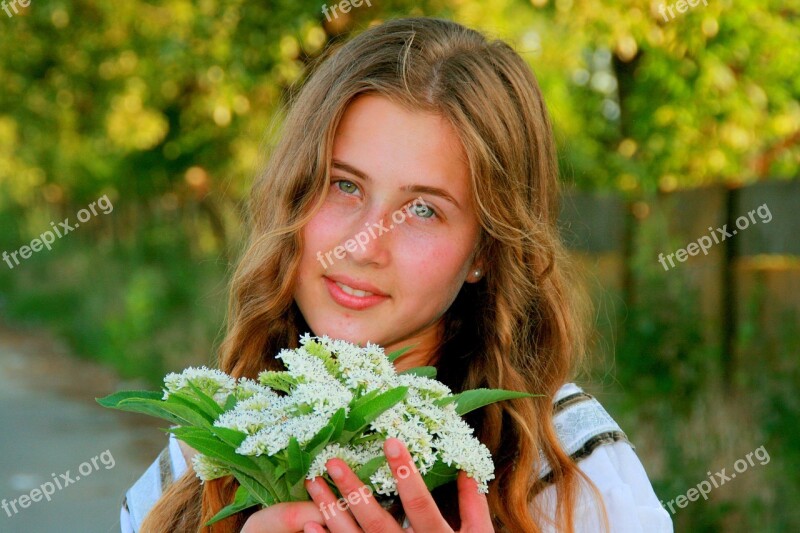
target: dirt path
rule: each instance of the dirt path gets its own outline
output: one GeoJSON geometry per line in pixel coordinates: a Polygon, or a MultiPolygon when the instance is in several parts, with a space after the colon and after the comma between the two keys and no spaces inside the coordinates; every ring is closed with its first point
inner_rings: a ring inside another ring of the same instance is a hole
{"type": "Polygon", "coordinates": [[[41,533],[55,531],[89,533],[119,532],[119,510],[123,494],[155,458],[167,441],[167,436],[156,428],[165,426],[156,420],[134,414],[117,412],[101,408],[93,399],[121,389],[142,388],[142,384],[120,382],[113,373],[98,365],[72,357],[61,342],[38,330],[26,330],[0,325],[0,505],[0,532],[41,533]],[[40,491],[49,491],[53,488],[46,498],[40,491]]]}

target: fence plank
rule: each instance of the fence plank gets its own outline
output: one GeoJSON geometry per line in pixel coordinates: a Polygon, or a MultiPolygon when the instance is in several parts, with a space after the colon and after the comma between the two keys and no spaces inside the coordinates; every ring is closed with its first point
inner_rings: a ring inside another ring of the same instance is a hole
{"type": "Polygon", "coordinates": [[[738,190],[733,207],[733,212],[737,218],[745,217],[750,225],[737,233],[737,247],[738,257],[763,254],[782,255],[800,255],[800,181],[778,181],[758,183],[738,190]],[[755,211],[748,219],[748,212],[755,211]],[[753,218],[757,223],[753,223],[753,218]]]}

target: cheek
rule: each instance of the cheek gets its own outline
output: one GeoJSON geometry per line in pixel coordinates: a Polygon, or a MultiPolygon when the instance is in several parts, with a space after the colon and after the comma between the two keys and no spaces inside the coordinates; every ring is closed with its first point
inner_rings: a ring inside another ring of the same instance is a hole
{"type": "Polygon", "coordinates": [[[416,289],[425,297],[434,294],[442,293],[443,297],[450,294],[460,286],[464,268],[468,253],[465,246],[453,239],[442,236],[441,238],[410,239],[402,243],[401,249],[395,250],[395,256],[398,268],[397,270],[405,279],[403,284],[416,289]]]}
{"type": "Polygon", "coordinates": [[[339,226],[341,223],[342,217],[333,212],[333,210],[323,206],[308,223],[304,229],[304,245],[306,256],[314,260],[317,252],[321,251],[323,254],[341,241],[341,230],[339,226]]]}

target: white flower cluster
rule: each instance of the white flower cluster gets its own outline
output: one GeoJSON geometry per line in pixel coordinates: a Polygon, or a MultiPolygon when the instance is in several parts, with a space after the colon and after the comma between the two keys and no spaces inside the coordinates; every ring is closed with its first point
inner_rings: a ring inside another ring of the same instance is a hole
{"type": "MultiPolygon", "coordinates": [[[[475,438],[472,429],[458,414],[454,403],[449,403],[441,407],[430,401],[450,394],[442,384],[428,378],[410,375],[397,376],[400,383],[409,387],[409,392],[404,400],[378,417],[371,425],[371,429],[385,438],[396,437],[406,444],[420,473],[425,475],[439,459],[447,465],[463,470],[477,481],[481,492],[488,492],[488,481],[494,478],[494,465],[488,448],[475,438]]],[[[387,465],[383,465],[369,478],[379,494],[397,495],[396,481],[387,465]]]]}
{"type": "MultiPolygon", "coordinates": [[[[408,447],[417,469],[424,475],[439,461],[465,471],[478,482],[480,492],[488,492],[487,482],[494,478],[494,466],[488,449],[474,437],[472,429],[459,416],[453,402],[438,407],[433,401],[453,394],[449,388],[436,380],[411,374],[398,374],[380,346],[368,343],[365,348],[325,336],[315,338],[307,334],[300,338],[301,348],[283,350],[277,355],[287,368],[285,372],[264,371],[257,381],[242,379],[237,382],[222,372],[206,369],[189,369],[180,375],[170,374],[165,381],[165,398],[172,392],[186,389],[188,380],[222,404],[231,393],[238,399],[234,408],[220,415],[213,425],[242,432],[247,435],[235,452],[246,456],[275,455],[287,448],[293,436],[302,447],[330,422],[332,416],[342,408],[347,415],[354,399],[373,391],[384,392],[400,386],[408,387],[408,392],[403,400],[380,415],[349,443],[330,443],[313,458],[307,478],[326,474],[325,463],[332,457],[339,457],[355,470],[374,458],[383,456],[383,441],[389,437],[399,438],[408,447]],[[277,394],[272,388],[287,393],[277,394]]],[[[384,463],[369,478],[377,493],[389,496],[397,494],[397,485],[388,465],[384,463]]],[[[213,479],[225,474],[214,461],[199,455],[192,462],[200,479],[213,479]]]]}
{"type": "Polygon", "coordinates": [[[197,477],[204,481],[208,481],[222,477],[229,474],[230,472],[225,466],[219,463],[212,458],[206,456],[198,453],[191,458],[192,465],[197,477]]]}
{"type": "MultiPolygon", "coordinates": [[[[494,478],[494,467],[489,450],[473,436],[473,430],[458,416],[454,402],[439,408],[432,401],[453,394],[449,388],[436,380],[411,374],[398,375],[380,346],[369,344],[364,349],[341,340],[332,340],[324,336],[317,341],[327,350],[336,354],[336,364],[339,370],[337,378],[351,390],[361,386],[365,392],[376,390],[385,391],[398,386],[407,386],[409,390],[404,400],[382,414],[373,421],[365,435],[378,434],[382,438],[363,444],[350,444],[343,446],[335,443],[327,445],[314,460],[308,474],[308,479],[325,474],[325,462],[334,456],[340,458],[353,468],[357,468],[371,459],[383,455],[382,442],[389,437],[399,438],[408,447],[417,468],[424,476],[439,459],[447,464],[464,470],[477,481],[482,492],[488,492],[487,482],[494,478]]],[[[397,495],[397,485],[388,465],[384,464],[369,478],[377,493],[385,495],[397,495]]],[[[310,336],[300,339],[305,346],[310,340],[310,336]]]]}
{"type": "Polygon", "coordinates": [[[198,368],[190,367],[179,374],[170,372],[164,379],[165,388],[163,397],[164,401],[173,393],[182,392],[190,395],[194,394],[189,385],[190,383],[215,400],[220,406],[224,405],[228,397],[236,388],[237,384],[235,379],[220,370],[212,369],[203,366],[198,368]]]}
{"type": "Polygon", "coordinates": [[[377,441],[371,441],[363,444],[355,444],[341,445],[337,443],[333,443],[326,446],[312,461],[307,478],[312,479],[317,476],[323,476],[326,472],[326,462],[332,458],[337,458],[341,459],[352,469],[357,469],[370,460],[383,455],[382,447],[382,443],[377,441]]]}

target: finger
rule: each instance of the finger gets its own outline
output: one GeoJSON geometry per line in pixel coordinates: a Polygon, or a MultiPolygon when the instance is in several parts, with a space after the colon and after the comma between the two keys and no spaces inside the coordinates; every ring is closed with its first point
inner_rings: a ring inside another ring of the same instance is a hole
{"type": "Polygon", "coordinates": [[[404,510],[412,527],[418,531],[435,532],[453,532],[441,514],[436,503],[426,485],[406,448],[401,441],[395,438],[388,438],[383,446],[389,465],[394,476],[397,481],[398,491],[404,510]]]}
{"type": "Polygon", "coordinates": [[[329,533],[329,530],[314,522],[309,522],[304,525],[303,533],[329,533]]]}
{"type": "Polygon", "coordinates": [[[361,531],[347,507],[348,501],[343,498],[338,500],[334,493],[323,479],[316,477],[312,481],[306,480],[305,485],[314,502],[318,505],[319,509],[325,520],[327,527],[334,533],[358,533],[361,531]]]}
{"type": "Polygon", "coordinates": [[[492,532],[494,531],[487,499],[485,494],[481,494],[478,490],[478,485],[476,480],[470,477],[463,471],[459,471],[457,481],[459,505],[459,510],[461,521],[461,530],[473,532],[492,532]]]}
{"type": "Polygon", "coordinates": [[[293,502],[289,503],[280,503],[264,508],[250,516],[240,533],[255,533],[266,531],[273,533],[295,533],[302,530],[307,522],[315,522],[321,525],[325,524],[324,518],[313,502],[293,502]]]}
{"type": "Polygon", "coordinates": [[[328,473],[349,505],[350,509],[364,533],[382,533],[387,532],[402,533],[401,529],[392,516],[376,501],[371,488],[363,484],[351,469],[340,459],[334,458],[325,463],[328,473]]]}

